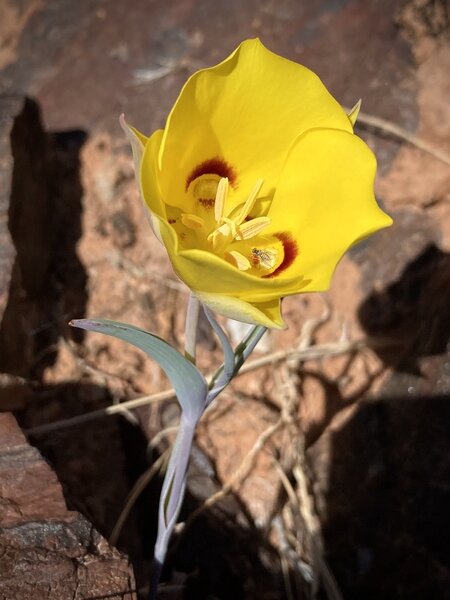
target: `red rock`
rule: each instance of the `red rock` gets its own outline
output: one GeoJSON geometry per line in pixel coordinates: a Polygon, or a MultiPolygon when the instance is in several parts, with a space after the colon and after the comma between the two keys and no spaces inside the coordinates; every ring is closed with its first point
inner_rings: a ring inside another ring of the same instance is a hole
{"type": "Polygon", "coordinates": [[[127,558],[111,547],[83,516],[67,509],[60,485],[55,475],[37,450],[29,445],[11,414],[5,413],[0,415],[0,505],[0,600],[72,600],[99,597],[106,597],[116,600],[132,600],[136,598],[133,572],[127,558]]]}

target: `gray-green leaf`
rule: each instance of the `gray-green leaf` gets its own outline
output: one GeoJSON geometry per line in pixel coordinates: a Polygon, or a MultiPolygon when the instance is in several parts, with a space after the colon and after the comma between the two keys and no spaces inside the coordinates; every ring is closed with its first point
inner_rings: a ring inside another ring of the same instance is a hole
{"type": "Polygon", "coordinates": [[[166,373],[177,396],[184,414],[186,421],[196,423],[204,410],[208,387],[203,376],[196,367],[179,352],[161,338],[142,329],[126,324],[109,320],[101,319],[92,320],[88,319],[78,319],[70,321],[70,325],[89,331],[94,331],[118,338],[131,344],[143,351],[157,362],[166,373]]]}

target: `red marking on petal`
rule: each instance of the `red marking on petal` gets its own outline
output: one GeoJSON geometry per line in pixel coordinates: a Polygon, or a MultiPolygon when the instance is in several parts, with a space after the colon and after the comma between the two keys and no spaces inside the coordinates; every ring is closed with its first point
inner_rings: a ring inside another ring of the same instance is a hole
{"type": "Polygon", "coordinates": [[[173,224],[176,223],[177,219],[173,218],[169,218],[168,221],[169,224],[173,224]]]}
{"type": "Polygon", "coordinates": [[[231,185],[234,186],[236,182],[237,176],[234,168],[222,158],[218,157],[214,157],[214,158],[206,160],[195,167],[187,178],[185,187],[186,191],[191,183],[200,176],[211,174],[219,176],[221,178],[227,177],[231,185]]]}
{"type": "Polygon", "coordinates": [[[283,246],[284,253],[284,257],[282,262],[273,272],[263,277],[267,278],[271,278],[279,275],[290,266],[291,266],[298,254],[299,253],[297,244],[295,240],[293,240],[289,234],[285,232],[275,233],[274,236],[279,239],[283,246]]]}
{"type": "Polygon", "coordinates": [[[215,199],[209,198],[199,198],[197,201],[202,207],[208,209],[213,208],[215,203],[215,199]]]}

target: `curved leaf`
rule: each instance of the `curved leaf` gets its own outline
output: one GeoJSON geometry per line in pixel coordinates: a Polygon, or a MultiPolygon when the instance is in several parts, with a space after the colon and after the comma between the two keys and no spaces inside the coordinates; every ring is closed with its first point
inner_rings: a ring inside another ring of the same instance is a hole
{"type": "Polygon", "coordinates": [[[157,336],[135,326],[104,319],[89,320],[85,319],[71,320],[70,325],[89,331],[93,331],[118,338],[131,344],[143,351],[157,362],[167,375],[176,394],[184,414],[186,421],[196,423],[204,410],[208,388],[207,384],[203,376],[193,364],[174,348],[157,336]]]}

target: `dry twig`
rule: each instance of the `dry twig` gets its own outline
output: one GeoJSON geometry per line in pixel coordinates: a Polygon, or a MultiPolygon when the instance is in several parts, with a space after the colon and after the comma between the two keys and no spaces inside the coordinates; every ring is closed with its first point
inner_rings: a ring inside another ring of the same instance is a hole
{"type": "MultiPolygon", "coordinates": [[[[360,112],[356,123],[366,125],[384,133],[406,142],[446,164],[450,165],[450,156],[441,150],[434,147],[427,142],[394,123],[383,118],[366,113],[360,112]]],[[[351,112],[346,107],[346,112],[351,112]]]]}
{"type": "MultiPolygon", "coordinates": [[[[323,344],[300,350],[293,348],[286,350],[276,351],[244,364],[237,375],[239,376],[259,368],[289,359],[295,359],[300,362],[341,355],[364,348],[368,345],[369,339],[360,340],[323,344]]],[[[134,399],[77,416],[38,426],[25,430],[26,435],[46,434],[61,429],[77,425],[108,416],[115,415],[150,404],[175,399],[174,389],[164,391],[134,399]]],[[[208,375],[207,380],[211,380],[212,375],[208,375]]]]}
{"type": "Polygon", "coordinates": [[[206,499],[196,510],[191,513],[185,523],[178,524],[177,531],[185,533],[195,519],[208,508],[210,508],[229,493],[236,487],[240,485],[250,472],[259,453],[270,439],[274,435],[281,429],[284,423],[283,418],[281,417],[276,422],[261,433],[250,450],[244,458],[234,473],[223,485],[218,491],[206,499]]]}
{"type": "Polygon", "coordinates": [[[119,516],[110,536],[110,543],[113,547],[116,545],[122,529],[129,514],[137,499],[145,488],[157,473],[165,468],[169,457],[169,449],[168,449],[158,457],[158,458],[138,479],[131,490],[126,500],[123,508],[119,516]]]}

